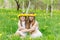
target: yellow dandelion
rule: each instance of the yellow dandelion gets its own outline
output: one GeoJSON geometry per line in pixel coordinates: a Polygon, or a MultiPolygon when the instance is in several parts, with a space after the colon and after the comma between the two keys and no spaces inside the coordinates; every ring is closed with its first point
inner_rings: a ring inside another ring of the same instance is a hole
{"type": "Polygon", "coordinates": [[[28,14],[28,16],[36,16],[36,14],[28,14]]]}
{"type": "Polygon", "coordinates": [[[60,24],[59,22],[58,24],[60,24]]]}
{"type": "Polygon", "coordinates": [[[31,36],[30,39],[31,40],[32,40],[31,36]]]}
{"type": "Polygon", "coordinates": [[[43,14],[46,15],[46,13],[43,14]]]}
{"type": "Polygon", "coordinates": [[[48,18],[50,17],[48,16],[47,16],[48,18]]]}
{"type": "Polygon", "coordinates": [[[13,19],[16,20],[16,18],[13,19]]]}
{"type": "Polygon", "coordinates": [[[36,16],[36,14],[19,14],[18,17],[21,16],[36,16]]]}
{"type": "Polygon", "coordinates": [[[3,12],[2,14],[4,14],[3,12]]]}
{"type": "Polygon", "coordinates": [[[45,15],[45,20],[47,18],[45,15]]]}
{"type": "Polygon", "coordinates": [[[45,26],[46,29],[48,26],[45,26]]]}
{"type": "Polygon", "coordinates": [[[19,14],[18,17],[21,16],[27,16],[27,14],[19,14]]]}
{"type": "Polygon", "coordinates": [[[41,17],[41,14],[40,15],[41,17]]]}
{"type": "Polygon", "coordinates": [[[43,30],[44,28],[44,30],[47,29],[48,26],[44,26],[43,30]]]}
{"type": "Polygon", "coordinates": [[[0,34],[0,38],[2,35],[3,34],[0,34]]]}
{"type": "Polygon", "coordinates": [[[16,20],[16,18],[11,18],[11,20],[16,20]]]}

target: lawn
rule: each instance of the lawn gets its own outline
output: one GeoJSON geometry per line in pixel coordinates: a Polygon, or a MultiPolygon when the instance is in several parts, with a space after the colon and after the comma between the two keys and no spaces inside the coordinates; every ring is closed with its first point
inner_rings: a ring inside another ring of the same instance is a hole
{"type": "Polygon", "coordinates": [[[31,39],[28,35],[26,38],[22,39],[18,36],[15,36],[13,35],[16,31],[18,27],[17,22],[18,24],[18,17],[17,16],[20,12],[21,11],[17,11],[13,9],[0,9],[0,40],[60,40],[60,11],[56,11],[56,9],[53,13],[53,16],[51,18],[50,13],[45,14],[47,13],[45,11],[37,10],[36,13],[37,14],[36,19],[38,21],[39,25],[39,29],[42,33],[44,35],[40,38],[31,39]],[[11,37],[11,35],[12,35],[12,36],[11,37]]]}

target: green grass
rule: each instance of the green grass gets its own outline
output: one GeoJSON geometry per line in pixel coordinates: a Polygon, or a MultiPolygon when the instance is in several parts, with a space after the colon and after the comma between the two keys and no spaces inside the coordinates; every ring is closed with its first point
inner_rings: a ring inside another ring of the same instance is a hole
{"type": "MultiPolygon", "coordinates": [[[[39,25],[39,29],[43,34],[44,35],[40,38],[31,39],[33,40],[60,40],[60,12],[58,11],[54,11],[53,14],[52,19],[49,14],[51,13],[46,14],[45,11],[43,11],[37,10],[36,13],[37,13],[36,20],[38,21],[39,25]]],[[[0,40],[22,40],[19,36],[14,36],[13,35],[16,31],[18,27],[17,22],[18,24],[18,17],[17,16],[20,12],[21,11],[17,11],[12,9],[13,10],[4,9],[0,9],[0,40]],[[10,36],[11,34],[12,36],[10,36]]],[[[24,40],[32,40],[29,38],[31,37],[27,37],[23,39],[24,40]]]]}

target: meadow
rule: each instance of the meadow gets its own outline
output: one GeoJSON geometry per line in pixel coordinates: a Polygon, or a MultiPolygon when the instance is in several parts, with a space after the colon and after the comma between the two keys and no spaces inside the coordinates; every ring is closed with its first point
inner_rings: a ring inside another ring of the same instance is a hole
{"type": "Polygon", "coordinates": [[[39,25],[39,29],[42,33],[44,35],[40,38],[31,39],[28,35],[26,38],[22,39],[18,36],[15,36],[13,35],[16,31],[18,27],[17,22],[18,24],[18,19],[17,15],[22,12],[18,11],[17,11],[13,9],[0,9],[0,40],[60,40],[60,11],[58,10],[54,10],[53,15],[51,18],[50,13],[46,13],[45,11],[40,10],[36,10],[36,15],[37,13],[36,20],[38,21],[39,25]],[[13,36],[10,36],[11,35],[13,36]]]}

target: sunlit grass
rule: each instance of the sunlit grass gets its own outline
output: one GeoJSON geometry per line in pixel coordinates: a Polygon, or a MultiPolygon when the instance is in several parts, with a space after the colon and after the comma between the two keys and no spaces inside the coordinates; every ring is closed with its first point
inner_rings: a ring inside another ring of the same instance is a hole
{"type": "MultiPolygon", "coordinates": [[[[39,29],[43,34],[44,35],[40,38],[31,39],[30,37],[27,37],[23,39],[24,40],[60,40],[60,16],[59,12],[60,13],[59,11],[56,12],[55,10],[51,19],[50,14],[51,13],[46,14],[45,11],[41,11],[37,10],[36,13],[37,13],[36,20],[38,21],[39,25],[39,29]],[[58,14],[59,14],[59,15],[58,15],[58,14]]],[[[15,10],[12,10],[0,9],[0,40],[22,40],[22,39],[18,36],[15,36],[13,35],[16,31],[18,27],[17,23],[18,21],[18,17],[17,16],[20,12],[19,10],[19,12],[15,10]],[[9,36],[12,35],[11,37],[9,36]]]]}

